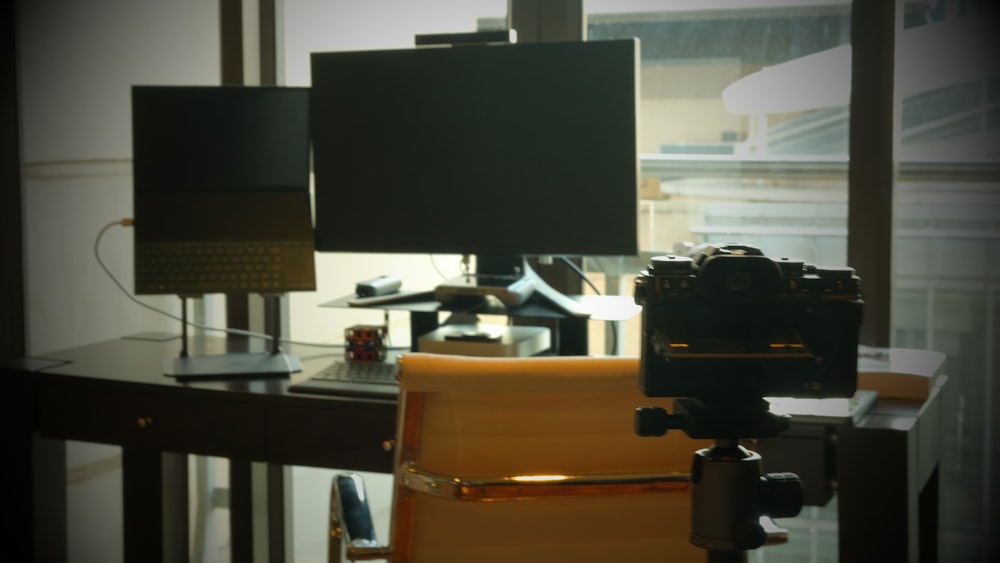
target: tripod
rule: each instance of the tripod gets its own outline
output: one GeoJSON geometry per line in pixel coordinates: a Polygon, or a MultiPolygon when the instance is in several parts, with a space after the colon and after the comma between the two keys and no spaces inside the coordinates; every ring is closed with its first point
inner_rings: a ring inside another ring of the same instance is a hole
{"type": "Polygon", "coordinates": [[[675,400],[673,415],[658,407],[642,407],[636,410],[636,432],[641,436],[662,436],[670,429],[680,429],[690,437],[715,439],[715,445],[695,452],[692,467],[691,543],[707,550],[707,560],[711,563],[747,562],[747,551],[771,542],[770,537],[777,532],[767,530],[773,517],[791,517],[799,514],[803,501],[803,488],[798,476],[793,473],[763,473],[763,458],[740,445],[738,439],[772,437],[788,427],[788,418],[768,412],[768,403],[760,398],[749,401],[726,400],[714,401],[684,398],[675,400]]]}

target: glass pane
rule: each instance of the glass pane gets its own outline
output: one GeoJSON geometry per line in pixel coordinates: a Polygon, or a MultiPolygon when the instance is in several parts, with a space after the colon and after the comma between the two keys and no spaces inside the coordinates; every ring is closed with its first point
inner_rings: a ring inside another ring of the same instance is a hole
{"type": "MultiPolygon", "coordinates": [[[[644,266],[650,254],[684,252],[697,244],[743,242],[758,246],[766,255],[793,257],[821,265],[846,265],[848,128],[850,85],[850,2],[783,1],[637,2],[590,0],[586,2],[588,40],[637,36],[641,42],[641,168],[640,243],[645,255],[620,273],[626,278],[644,266]]],[[[789,545],[756,550],[753,561],[838,561],[836,500],[825,507],[807,507],[798,518],[780,520],[790,533],[789,545]]],[[[633,321],[624,340],[627,352],[638,355],[638,328],[633,321]]]]}
{"type": "Polygon", "coordinates": [[[849,80],[843,79],[849,71],[850,3],[782,2],[687,2],[661,3],[591,0],[586,3],[588,39],[593,40],[633,36],[640,38],[642,55],[641,93],[642,249],[651,252],[668,252],[699,243],[747,242],[759,246],[768,255],[792,256],[816,263],[843,264],[846,258],[846,170],[849,80]]]}
{"type": "Polygon", "coordinates": [[[309,85],[309,53],[325,51],[406,48],[414,46],[414,36],[420,34],[459,33],[506,28],[507,0],[474,0],[459,2],[451,2],[444,0],[383,0],[376,2],[332,2],[324,0],[284,0],[283,5],[285,82],[290,85],[309,85]]]}
{"type": "Polygon", "coordinates": [[[893,308],[894,345],[934,349],[946,353],[949,392],[945,395],[941,479],[942,560],[955,561],[988,560],[997,553],[999,491],[993,483],[1000,452],[993,443],[1000,427],[994,408],[998,399],[996,350],[1000,315],[996,300],[1000,286],[1000,267],[990,258],[1000,251],[1000,63],[996,57],[995,29],[988,13],[980,13],[976,5],[941,1],[924,21],[908,21],[896,51],[896,91],[901,99],[900,180],[896,188],[895,289],[893,308]]]}
{"type": "MultiPolygon", "coordinates": [[[[605,272],[609,290],[630,294],[631,280],[652,255],[687,251],[698,244],[742,242],[759,246],[767,255],[794,257],[818,264],[842,265],[846,262],[848,90],[849,57],[844,56],[850,37],[850,3],[805,1],[703,2],[668,2],[589,0],[585,3],[587,40],[638,37],[641,45],[640,154],[641,169],[640,246],[642,254],[637,260],[588,259],[588,269],[605,272]]],[[[627,324],[622,339],[624,353],[639,354],[638,319],[627,324]]]]}

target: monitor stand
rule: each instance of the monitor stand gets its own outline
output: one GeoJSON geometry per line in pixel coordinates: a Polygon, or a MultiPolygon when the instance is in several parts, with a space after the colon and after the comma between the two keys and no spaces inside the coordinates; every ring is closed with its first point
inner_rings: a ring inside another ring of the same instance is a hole
{"type": "Polygon", "coordinates": [[[165,362],[164,375],[187,381],[215,379],[283,377],[303,370],[300,360],[293,355],[282,353],[280,347],[280,297],[276,295],[265,295],[265,324],[270,324],[270,350],[258,353],[230,353],[218,355],[190,356],[188,352],[188,328],[186,296],[180,296],[182,303],[182,347],[179,356],[165,362]]]}
{"type": "Polygon", "coordinates": [[[522,305],[529,299],[540,299],[548,306],[569,317],[586,318],[590,315],[581,304],[560,292],[551,286],[533,269],[523,256],[505,256],[477,255],[476,273],[460,276],[438,286],[435,290],[435,298],[444,303],[457,299],[489,295],[493,295],[508,307],[512,309],[522,305]],[[499,285],[480,284],[475,281],[477,277],[510,279],[499,285]]]}
{"type": "Polygon", "coordinates": [[[551,307],[552,307],[569,317],[584,318],[588,318],[592,315],[581,304],[554,288],[542,279],[540,275],[536,273],[527,261],[525,261],[525,275],[533,278],[535,282],[535,293],[551,307]]]}

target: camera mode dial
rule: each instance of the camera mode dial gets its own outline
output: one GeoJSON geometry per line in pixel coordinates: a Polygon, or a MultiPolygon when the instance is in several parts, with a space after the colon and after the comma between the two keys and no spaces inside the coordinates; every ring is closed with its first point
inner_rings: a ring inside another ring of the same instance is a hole
{"type": "Polygon", "coordinates": [[[695,267],[693,259],[689,257],[673,255],[664,255],[651,258],[650,267],[650,273],[654,275],[688,275],[695,267]]]}

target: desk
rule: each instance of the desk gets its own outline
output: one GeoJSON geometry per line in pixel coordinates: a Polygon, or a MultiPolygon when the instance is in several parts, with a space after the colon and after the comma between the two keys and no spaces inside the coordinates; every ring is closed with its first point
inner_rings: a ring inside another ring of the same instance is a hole
{"type": "MultiPolygon", "coordinates": [[[[395,400],[353,399],[288,393],[288,384],[307,378],[343,352],[302,346],[288,349],[302,360],[305,370],[288,379],[212,381],[181,383],[163,375],[163,362],[179,353],[180,340],[154,337],[113,340],[53,353],[3,371],[14,392],[6,395],[5,411],[19,420],[15,441],[18,459],[34,461],[16,477],[23,488],[17,499],[24,509],[11,512],[34,516],[25,525],[33,528],[39,540],[15,550],[48,561],[66,560],[65,440],[77,440],[122,446],[125,561],[187,561],[188,537],[187,466],[185,454],[217,456],[231,459],[230,494],[233,561],[251,561],[265,553],[265,561],[282,562],[290,551],[284,535],[285,466],[295,465],[391,472],[393,455],[381,446],[395,435],[395,400]],[[252,508],[255,503],[268,506],[264,523],[252,508]]],[[[191,350],[195,355],[223,352],[224,339],[194,339],[191,350]]],[[[25,534],[19,541],[31,542],[32,533],[25,534]]]]}
{"type": "Polygon", "coordinates": [[[790,428],[776,438],[758,441],[767,471],[790,471],[798,474],[804,481],[806,504],[825,505],[833,494],[837,494],[838,540],[840,562],[892,561],[929,563],[939,560],[939,471],[947,378],[943,373],[944,354],[932,351],[905,349],[875,351],[884,358],[877,361],[862,356],[859,366],[858,387],[878,392],[877,402],[870,412],[854,421],[835,423],[792,415],[790,428]]]}
{"type": "MultiPolygon", "coordinates": [[[[188,551],[187,494],[187,467],[183,453],[231,458],[231,525],[233,561],[252,561],[263,554],[272,562],[284,562],[290,550],[285,540],[284,466],[295,465],[391,472],[392,456],[381,444],[395,435],[396,401],[292,394],[287,385],[303,380],[333,359],[330,350],[291,347],[306,369],[288,379],[185,383],[163,376],[163,361],[177,355],[178,339],[130,338],[103,342],[50,354],[2,370],[8,386],[3,412],[11,429],[14,458],[23,461],[7,483],[15,483],[10,512],[25,517],[12,523],[11,537],[21,544],[5,547],[23,560],[65,561],[65,439],[117,444],[123,448],[124,544],[126,561],[184,561],[188,551]],[[254,521],[254,502],[266,502],[265,522],[254,521]],[[42,539],[32,545],[33,533],[42,539]]],[[[943,356],[914,350],[920,365],[928,368],[931,355],[936,363],[928,377],[926,399],[882,399],[871,413],[853,424],[836,427],[832,441],[826,425],[817,440],[815,429],[804,430],[807,436],[784,435],[775,441],[791,443],[795,459],[809,458],[808,451],[833,456],[834,473],[822,477],[838,483],[841,561],[935,561],[937,550],[937,478],[940,453],[941,396],[947,377],[935,376],[943,356]]],[[[225,341],[218,339],[196,339],[191,351],[196,354],[220,353],[225,341]]],[[[784,464],[772,446],[763,455],[775,470],[798,470],[784,464]]]]}

